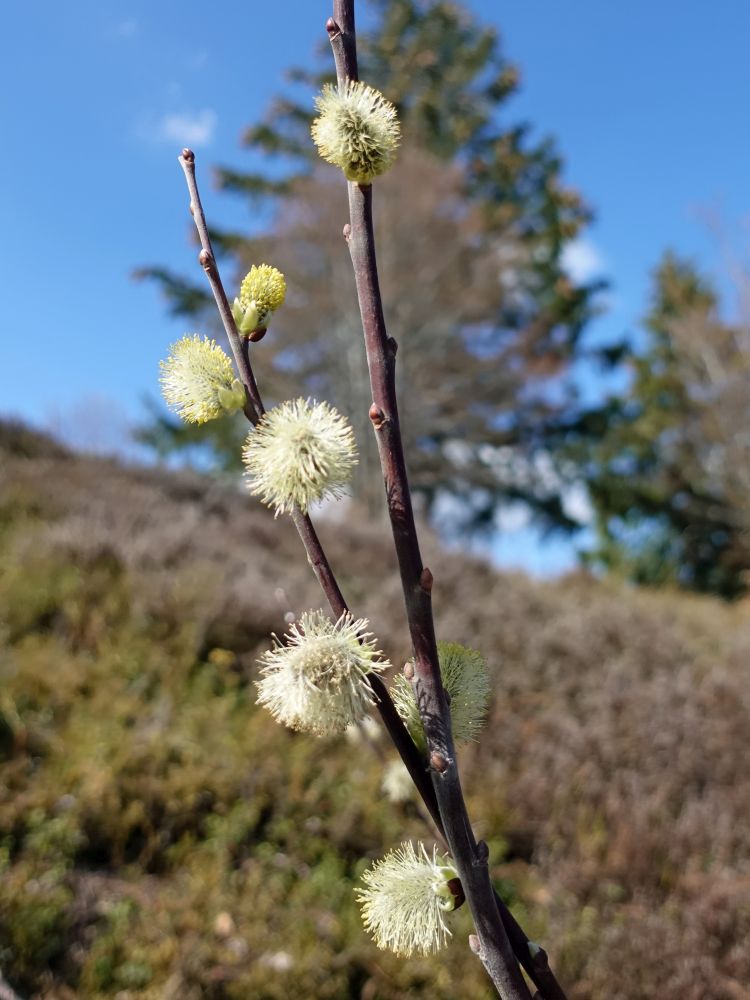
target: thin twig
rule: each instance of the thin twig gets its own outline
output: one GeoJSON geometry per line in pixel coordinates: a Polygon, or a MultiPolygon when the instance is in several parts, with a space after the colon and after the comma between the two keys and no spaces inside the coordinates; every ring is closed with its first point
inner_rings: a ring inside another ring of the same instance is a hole
{"type": "MultiPolygon", "coordinates": [[[[248,394],[248,404],[243,412],[254,425],[265,411],[252,368],[247,347],[235,324],[213,252],[195,175],[195,154],[190,150],[185,148],[178,159],[185,175],[190,196],[190,210],[196,225],[202,249],[199,258],[209,280],[224,325],[240,376],[248,394]]],[[[425,761],[410,736],[390,697],[384,682],[374,673],[369,678],[385,728],[417,788],[431,817],[442,834],[440,815],[425,761]]],[[[291,516],[304,547],[310,564],[336,618],[350,612],[310,517],[295,507],[291,516]]]]}
{"type": "MultiPolygon", "coordinates": [[[[345,231],[353,266],[364,335],[373,401],[369,413],[375,431],[414,654],[414,666],[409,670],[427,741],[433,784],[444,829],[478,933],[471,942],[503,1000],[530,1000],[531,995],[516,961],[490,879],[486,844],[476,842],[467,813],[460,782],[450,724],[450,713],[441,678],[431,605],[432,573],[422,563],[407,477],[395,387],[396,342],[387,336],[378,279],[372,215],[372,186],[348,182],[350,222],[345,231]]],[[[333,17],[325,24],[333,50],[339,87],[343,90],[347,80],[357,78],[354,0],[333,0],[333,17]]]]}
{"type": "Polygon", "coordinates": [[[248,405],[245,409],[246,416],[254,425],[264,413],[263,406],[247,352],[243,351],[241,340],[219,273],[197,185],[195,173],[195,156],[192,150],[185,148],[178,159],[185,176],[190,196],[190,208],[199,236],[202,249],[199,255],[199,261],[207,275],[225,331],[227,335],[240,375],[248,396],[248,405]]]}

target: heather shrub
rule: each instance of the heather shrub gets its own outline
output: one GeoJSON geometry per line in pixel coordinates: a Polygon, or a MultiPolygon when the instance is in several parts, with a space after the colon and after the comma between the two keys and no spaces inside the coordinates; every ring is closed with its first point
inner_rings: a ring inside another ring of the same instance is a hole
{"type": "MultiPolygon", "coordinates": [[[[351,888],[383,844],[422,834],[415,800],[378,809],[387,750],[371,732],[327,746],[283,729],[253,703],[254,660],[270,630],[283,631],[288,607],[314,605],[317,594],[280,523],[234,490],[190,474],[171,475],[68,454],[40,441],[38,450],[5,445],[1,456],[0,661],[0,970],[24,997],[284,997],[292,989],[318,997],[453,997],[459,980],[467,996],[486,996],[485,974],[463,944],[469,918],[458,910],[445,963],[379,953],[363,935],[351,888]],[[254,558],[239,559],[232,538],[246,539],[254,558]],[[279,591],[262,585],[273,563],[279,591]]],[[[750,977],[748,838],[750,787],[743,749],[750,726],[750,624],[746,607],[665,592],[640,592],[577,575],[558,583],[535,584],[430,544],[430,562],[444,582],[434,596],[445,630],[459,642],[481,644],[491,673],[490,719],[481,743],[462,748],[469,806],[496,862],[492,876],[528,932],[544,938],[573,998],[601,997],[735,1000],[750,977]]],[[[373,529],[323,521],[319,527],[333,556],[347,566],[349,591],[364,594],[391,662],[401,663],[410,651],[395,641],[397,583],[388,576],[372,591],[373,566],[386,573],[388,551],[373,529]]]]}

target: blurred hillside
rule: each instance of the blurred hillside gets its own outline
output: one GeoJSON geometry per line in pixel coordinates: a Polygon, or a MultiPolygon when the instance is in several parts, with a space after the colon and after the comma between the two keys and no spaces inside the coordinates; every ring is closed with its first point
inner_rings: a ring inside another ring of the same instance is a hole
{"type": "MultiPolygon", "coordinates": [[[[362,930],[350,887],[369,859],[424,829],[413,805],[389,806],[379,788],[388,751],[384,742],[321,741],[283,730],[253,704],[254,659],[288,612],[323,605],[291,526],[255,506],[236,488],[190,474],[169,474],[71,454],[47,439],[6,423],[0,433],[0,970],[23,998],[286,998],[291,994],[319,998],[488,997],[482,968],[466,947],[468,914],[458,912],[450,949],[436,960],[400,960],[374,949],[362,930]]],[[[750,776],[748,772],[750,621],[747,606],[670,593],[627,589],[580,576],[543,584],[505,575],[428,542],[439,635],[481,648],[491,665],[495,697],[482,743],[463,751],[469,805],[480,835],[489,841],[498,885],[531,936],[543,941],[573,999],[737,1000],[750,997],[750,776]]],[[[395,664],[407,656],[406,633],[389,540],[374,533],[364,519],[357,526],[322,520],[320,532],[353,610],[368,617],[395,664]]]]}

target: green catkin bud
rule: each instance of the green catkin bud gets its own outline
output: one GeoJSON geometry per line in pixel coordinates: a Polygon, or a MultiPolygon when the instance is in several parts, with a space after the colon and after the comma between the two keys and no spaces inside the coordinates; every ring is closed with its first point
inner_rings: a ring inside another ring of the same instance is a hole
{"type": "Polygon", "coordinates": [[[296,505],[305,513],[312,503],[328,497],[338,498],[342,495],[356,463],[356,448],[352,430],[346,419],[327,403],[299,399],[286,402],[266,413],[247,439],[243,452],[248,488],[278,514],[292,511],[296,505]]]}
{"type": "Polygon", "coordinates": [[[160,363],[160,382],[163,395],[169,407],[187,422],[200,424],[241,409],[246,401],[245,390],[242,384],[236,377],[229,357],[213,340],[194,334],[185,336],[171,346],[168,358],[160,363]]]}
{"type": "Polygon", "coordinates": [[[369,184],[376,177],[384,173],[393,164],[400,137],[400,128],[395,107],[378,91],[361,82],[348,80],[343,90],[333,85],[326,85],[315,102],[319,115],[313,122],[311,131],[313,140],[321,157],[328,162],[340,167],[348,180],[361,184],[369,184]]]}
{"type": "MultiPolygon", "coordinates": [[[[490,691],[489,678],[485,661],[480,653],[456,643],[438,642],[438,650],[443,686],[450,698],[450,709],[452,733],[456,743],[468,742],[476,739],[486,717],[490,691]]],[[[415,743],[421,748],[425,747],[424,731],[411,684],[402,673],[395,677],[392,692],[393,700],[415,743]]]]}
{"type": "Polygon", "coordinates": [[[247,334],[267,327],[272,314],[283,304],[286,292],[286,284],[284,276],[278,269],[267,264],[253,265],[241,283],[240,296],[233,301],[232,312],[240,333],[247,334]]]}
{"type": "Polygon", "coordinates": [[[447,883],[458,876],[448,856],[438,856],[434,847],[430,858],[423,844],[419,843],[417,851],[411,842],[406,842],[367,869],[362,877],[366,887],[355,889],[357,900],[361,906],[363,922],[379,948],[392,951],[403,956],[432,954],[442,949],[451,933],[445,922],[444,914],[455,909],[456,899],[447,883]]]}
{"type": "Polygon", "coordinates": [[[366,619],[354,620],[347,613],[334,623],[321,610],[303,613],[299,622],[292,624],[283,644],[274,636],[274,646],[260,658],[261,678],[257,682],[258,702],[269,710],[276,720],[292,729],[305,731],[321,736],[340,735],[351,725],[362,720],[375,699],[367,675],[389,668],[390,664],[376,648],[376,639],[366,630],[368,623],[366,619]]]}

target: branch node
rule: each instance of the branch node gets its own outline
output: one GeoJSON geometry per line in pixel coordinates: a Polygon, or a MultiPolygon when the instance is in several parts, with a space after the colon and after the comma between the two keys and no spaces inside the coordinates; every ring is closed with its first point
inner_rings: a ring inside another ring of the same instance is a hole
{"type": "Polygon", "coordinates": [[[474,865],[477,867],[483,867],[487,865],[489,861],[489,849],[487,843],[480,839],[476,844],[476,848],[474,860],[474,865]]]}
{"type": "Polygon", "coordinates": [[[428,567],[424,567],[421,573],[419,583],[423,591],[430,594],[432,590],[434,580],[433,575],[428,567]]]}
{"type": "Polygon", "coordinates": [[[329,17],[326,22],[325,27],[330,39],[333,39],[337,35],[341,34],[341,30],[339,26],[333,17],[329,17]]]}
{"type": "Polygon", "coordinates": [[[343,228],[343,235],[344,239],[348,242],[350,240],[352,231],[350,223],[346,223],[343,228]]]}
{"type": "Polygon", "coordinates": [[[186,147],[182,149],[181,158],[187,163],[195,163],[195,154],[190,148],[186,147]]]}
{"type": "Polygon", "coordinates": [[[392,357],[395,357],[397,353],[398,347],[397,341],[392,336],[388,336],[386,343],[388,349],[392,357]]]}
{"type": "Polygon", "coordinates": [[[481,952],[481,946],[480,941],[477,935],[470,934],[468,940],[469,946],[471,950],[475,955],[480,956],[481,952]]]}
{"type": "Polygon", "coordinates": [[[439,751],[433,751],[430,756],[430,763],[432,768],[440,774],[444,774],[449,768],[449,762],[439,751]]]}
{"type": "Polygon", "coordinates": [[[207,271],[212,268],[215,262],[214,258],[211,252],[205,248],[200,251],[198,258],[200,265],[207,271]]]}
{"type": "Polygon", "coordinates": [[[404,677],[409,681],[413,680],[415,674],[414,665],[412,661],[408,661],[404,664],[403,671],[404,677]]]}
{"type": "Polygon", "coordinates": [[[368,412],[369,417],[372,422],[374,428],[377,432],[382,428],[386,421],[386,417],[382,409],[374,402],[373,402],[368,412]]]}

